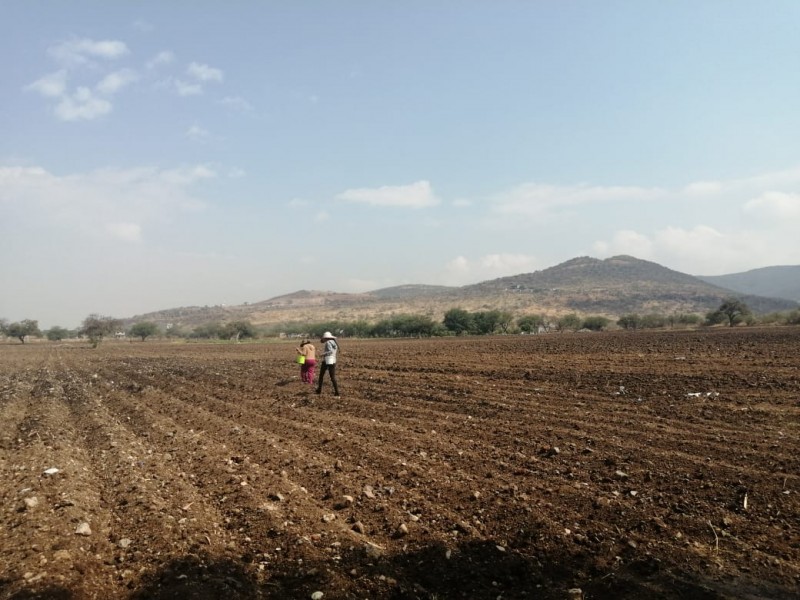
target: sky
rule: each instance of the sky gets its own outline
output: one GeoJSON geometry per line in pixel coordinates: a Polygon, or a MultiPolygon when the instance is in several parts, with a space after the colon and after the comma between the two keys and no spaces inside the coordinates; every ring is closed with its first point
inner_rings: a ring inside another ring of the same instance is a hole
{"type": "Polygon", "coordinates": [[[447,1],[107,1],[1,0],[0,19],[0,319],[37,319],[41,327],[76,327],[91,312],[121,318],[172,307],[251,303],[304,289],[357,293],[402,284],[462,285],[548,268],[581,255],[603,259],[624,253],[693,275],[720,275],[769,266],[800,264],[800,3],[794,1],[681,0],[447,1]]]}

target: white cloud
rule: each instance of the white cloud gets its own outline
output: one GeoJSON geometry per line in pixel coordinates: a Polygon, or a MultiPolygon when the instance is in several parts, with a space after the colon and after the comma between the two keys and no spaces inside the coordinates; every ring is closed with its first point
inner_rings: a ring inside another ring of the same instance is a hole
{"type": "Polygon", "coordinates": [[[796,264],[800,258],[793,231],[787,235],[777,235],[775,230],[739,230],[724,231],[705,225],[699,225],[687,228],[669,226],[648,235],[632,231],[618,231],[611,242],[596,242],[593,248],[602,257],[626,254],[653,261],[684,273],[696,275],[714,275],[739,272],[759,267],[781,264],[796,264]]]}
{"type": "Polygon", "coordinates": [[[123,69],[106,75],[97,85],[96,89],[102,93],[107,94],[112,94],[116,93],[128,85],[138,80],[138,76],[135,71],[128,69],[123,69]]]}
{"type": "Polygon", "coordinates": [[[765,220],[775,220],[778,224],[789,225],[797,230],[800,226],[800,193],[790,193],[774,191],[768,191],[745,203],[743,208],[744,212],[765,220]]]}
{"type": "Polygon", "coordinates": [[[711,181],[703,181],[699,182],[695,182],[688,185],[684,188],[685,193],[692,195],[711,195],[719,193],[723,190],[723,185],[721,182],[711,181]]]}
{"type": "Polygon", "coordinates": [[[25,87],[25,89],[35,91],[46,97],[59,97],[64,94],[66,89],[67,71],[63,69],[44,76],[38,80],[25,87]]]}
{"type": "Polygon", "coordinates": [[[216,178],[217,174],[214,170],[204,165],[198,165],[193,167],[164,170],[159,172],[160,179],[172,185],[187,186],[203,180],[216,178]]]}
{"type": "Polygon", "coordinates": [[[236,96],[228,96],[219,101],[222,105],[232,110],[243,112],[248,112],[253,110],[252,105],[248,101],[243,98],[236,96]]]}
{"type": "Polygon", "coordinates": [[[146,67],[149,71],[157,68],[163,65],[167,65],[172,63],[175,59],[174,54],[170,51],[161,51],[159,53],[146,63],[146,67]]]}
{"type": "Polygon", "coordinates": [[[138,31],[142,33],[151,33],[156,28],[151,23],[145,20],[141,19],[136,19],[132,24],[133,28],[138,31]]]}
{"type": "Polygon", "coordinates": [[[192,62],[187,69],[187,74],[199,81],[204,82],[221,82],[223,79],[223,72],[219,69],[208,66],[208,65],[192,62]]]}
{"type": "Polygon", "coordinates": [[[631,230],[622,230],[615,233],[611,242],[596,242],[593,247],[600,256],[629,255],[644,259],[648,259],[652,256],[653,248],[653,244],[647,236],[631,230]]]}
{"type": "Polygon", "coordinates": [[[326,211],[323,210],[316,213],[314,217],[314,221],[319,223],[328,221],[330,218],[330,214],[326,211]]]}
{"type": "Polygon", "coordinates": [[[199,95],[203,93],[203,87],[199,84],[193,84],[184,82],[180,80],[175,80],[175,87],[177,92],[180,96],[184,96],[199,95]]]}
{"type": "Polygon", "coordinates": [[[337,199],[349,202],[367,204],[374,206],[384,206],[414,208],[421,208],[439,205],[439,200],[434,193],[429,181],[420,181],[406,186],[385,186],[378,188],[361,188],[347,190],[337,195],[337,199]]]}
{"type": "Polygon", "coordinates": [[[55,108],[55,113],[58,118],[65,121],[92,120],[110,113],[112,109],[111,103],[104,99],[96,97],[89,88],[80,87],[70,96],[63,96],[58,104],[55,108]]]}
{"type": "Polygon", "coordinates": [[[186,137],[193,141],[204,141],[209,138],[210,134],[207,130],[195,124],[188,129],[186,133],[186,137]]]}
{"type": "Polygon", "coordinates": [[[131,242],[137,242],[141,241],[141,226],[135,223],[108,223],[106,227],[107,232],[114,238],[124,241],[131,242]]]}
{"type": "Polygon", "coordinates": [[[227,177],[234,179],[238,179],[242,178],[246,176],[246,171],[241,168],[235,167],[228,170],[227,177]]]}
{"type": "Polygon", "coordinates": [[[556,212],[584,205],[605,204],[624,202],[650,201],[663,197],[665,192],[657,188],[644,188],[632,186],[593,186],[584,184],[565,186],[531,183],[526,183],[491,197],[495,212],[499,214],[533,217],[540,217],[556,212]]]}
{"type": "Polygon", "coordinates": [[[55,45],[48,49],[49,54],[60,63],[72,67],[89,63],[91,58],[110,60],[116,59],[128,54],[129,50],[124,42],[113,40],[96,41],[84,38],[85,39],[74,39],[55,45]]]}
{"type": "Polygon", "coordinates": [[[456,208],[464,208],[472,206],[473,202],[467,199],[460,198],[452,201],[452,206],[456,208]]]}
{"type": "Polygon", "coordinates": [[[202,206],[202,201],[191,192],[196,183],[215,176],[214,172],[203,165],[168,170],[149,168],[123,169],[107,169],[64,176],[55,175],[40,167],[0,167],[0,198],[10,212],[31,222],[36,222],[66,232],[93,237],[102,232],[119,240],[134,241],[140,238],[143,225],[149,223],[170,221],[176,214],[196,210],[202,206]]]}
{"type": "Polygon", "coordinates": [[[444,272],[441,279],[445,285],[464,285],[533,271],[540,268],[540,261],[535,257],[522,254],[499,253],[485,255],[475,260],[470,260],[463,256],[458,256],[446,263],[444,267],[444,272]]]}

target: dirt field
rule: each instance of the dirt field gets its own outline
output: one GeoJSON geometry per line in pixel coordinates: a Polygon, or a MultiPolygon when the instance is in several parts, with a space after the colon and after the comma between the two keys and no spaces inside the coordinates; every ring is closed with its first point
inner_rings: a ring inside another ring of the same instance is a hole
{"type": "Polygon", "coordinates": [[[611,333],[404,341],[343,341],[338,375],[343,398],[335,399],[328,381],[320,397],[299,380],[292,343],[224,345],[105,342],[96,350],[77,344],[0,344],[0,598],[108,599],[195,598],[357,598],[484,599],[797,598],[800,585],[800,328],[647,333],[611,333]]]}

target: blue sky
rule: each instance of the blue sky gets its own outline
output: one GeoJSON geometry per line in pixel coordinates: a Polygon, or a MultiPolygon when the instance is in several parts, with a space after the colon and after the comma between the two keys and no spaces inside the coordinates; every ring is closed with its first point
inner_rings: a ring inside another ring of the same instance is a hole
{"type": "Polygon", "coordinates": [[[574,257],[630,254],[693,275],[715,275],[780,264],[800,264],[800,70],[800,2],[656,1],[274,2],[132,2],[4,0],[0,6],[0,317],[73,327],[91,312],[122,317],[175,306],[252,303],[301,289],[363,291],[407,283],[460,285],[547,268],[574,257]]]}

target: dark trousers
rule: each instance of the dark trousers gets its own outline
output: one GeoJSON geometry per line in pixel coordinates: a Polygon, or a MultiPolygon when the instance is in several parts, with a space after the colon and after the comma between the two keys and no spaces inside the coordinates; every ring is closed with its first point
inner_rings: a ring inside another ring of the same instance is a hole
{"type": "Polygon", "coordinates": [[[336,364],[326,364],[323,359],[321,365],[318,380],[317,393],[321,393],[323,383],[323,379],[326,372],[329,372],[331,381],[333,385],[335,395],[338,396],[339,394],[338,386],[336,378],[336,364]]]}

